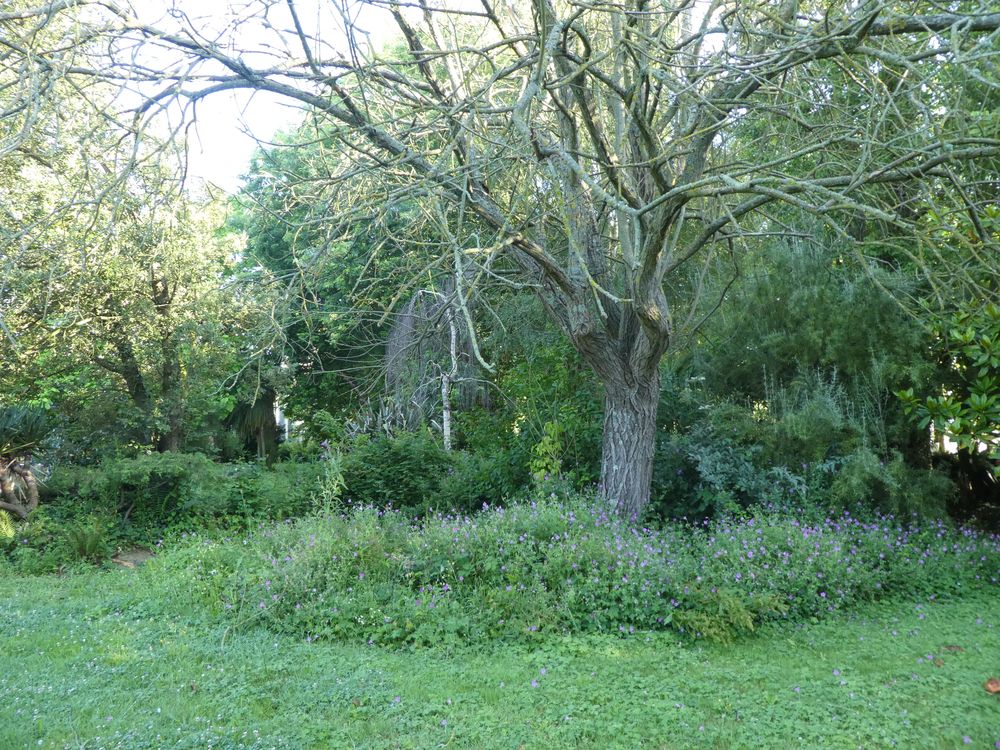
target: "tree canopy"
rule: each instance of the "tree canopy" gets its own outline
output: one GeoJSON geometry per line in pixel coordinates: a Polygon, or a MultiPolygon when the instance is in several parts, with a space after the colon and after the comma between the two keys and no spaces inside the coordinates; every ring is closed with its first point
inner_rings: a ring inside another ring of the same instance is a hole
{"type": "MultiPolygon", "coordinates": [[[[5,80],[28,68],[46,78],[117,83],[130,92],[135,128],[178,105],[189,108],[218,92],[239,89],[268,92],[303,105],[328,147],[307,182],[316,212],[291,220],[320,224],[327,238],[347,238],[362,221],[385,224],[400,206],[420,202],[419,223],[433,228],[437,243],[427,267],[454,278],[448,294],[466,319],[472,287],[493,282],[532,292],[605,388],[601,490],[624,516],[639,514],[649,502],[662,358],[697,327],[728,289],[705,281],[721,272],[738,278],[745,249],[757,238],[795,235],[805,216],[816,217],[833,236],[857,242],[871,238],[907,237],[885,261],[927,267],[932,258],[980,294],[996,295],[995,283],[969,271],[964,259],[988,238],[978,228],[997,181],[1000,132],[996,113],[999,15],[986,3],[863,2],[828,5],[734,1],[630,5],[534,0],[520,4],[377,3],[398,30],[400,44],[378,49],[365,44],[349,10],[323,6],[317,20],[296,2],[246,2],[206,26],[177,8],[155,23],[128,5],[82,0],[0,13],[5,80]],[[955,258],[942,251],[941,222],[967,215],[974,232],[955,258]],[[88,51],[67,64],[66,49],[88,51]],[[47,29],[74,29],[70,38],[47,29]],[[705,305],[710,289],[721,296],[705,305]]],[[[43,108],[49,89],[20,87],[22,99],[43,108]]]]}

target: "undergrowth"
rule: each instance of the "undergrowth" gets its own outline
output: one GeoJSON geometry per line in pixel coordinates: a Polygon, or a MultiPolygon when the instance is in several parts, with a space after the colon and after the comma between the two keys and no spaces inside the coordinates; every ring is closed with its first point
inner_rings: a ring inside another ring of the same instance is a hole
{"type": "Polygon", "coordinates": [[[932,522],[914,526],[889,516],[857,518],[848,513],[826,518],[771,508],[695,526],[671,524],[660,529],[636,528],[607,513],[596,503],[571,498],[485,509],[474,515],[433,514],[417,522],[402,513],[366,507],[263,526],[248,535],[223,539],[192,536],[161,554],[145,571],[151,586],[185,591],[207,608],[225,615],[237,626],[257,625],[310,640],[331,639],[387,644],[427,645],[492,639],[531,640],[548,633],[610,632],[623,634],[669,629],[697,638],[726,641],[771,620],[816,620],[839,610],[896,595],[940,597],[999,582],[1000,537],[932,522]]]}

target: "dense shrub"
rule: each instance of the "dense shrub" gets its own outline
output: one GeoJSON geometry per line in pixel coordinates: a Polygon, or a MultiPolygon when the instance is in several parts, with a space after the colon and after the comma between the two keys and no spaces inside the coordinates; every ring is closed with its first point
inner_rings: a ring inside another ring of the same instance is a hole
{"type": "Polygon", "coordinates": [[[468,511],[514,493],[524,484],[512,478],[527,471],[511,464],[517,459],[503,452],[490,456],[459,451],[447,452],[428,432],[403,432],[393,437],[362,438],[352,441],[344,447],[342,466],[344,485],[344,499],[353,505],[389,506],[415,512],[425,512],[428,508],[468,511]]]}
{"type": "Polygon", "coordinates": [[[106,460],[96,469],[78,478],[77,498],[112,514],[120,513],[138,523],[165,523],[183,516],[199,514],[210,515],[217,512],[224,512],[229,498],[225,484],[219,482],[221,468],[202,454],[164,453],[152,453],[130,458],[118,458],[106,460]]]}
{"type": "Polygon", "coordinates": [[[277,464],[270,469],[259,463],[218,464],[199,454],[153,454],[130,458],[109,459],[99,466],[83,467],[62,464],[53,468],[44,485],[44,504],[17,531],[20,540],[17,555],[28,561],[27,569],[38,572],[56,570],[77,559],[99,559],[115,548],[153,544],[170,529],[189,530],[200,527],[240,527],[261,519],[281,519],[308,512],[315,503],[324,466],[319,462],[277,464]]]}
{"type": "Polygon", "coordinates": [[[5,525],[0,518],[0,560],[11,566],[16,573],[31,575],[47,574],[64,570],[82,562],[97,562],[108,557],[114,536],[109,529],[107,519],[100,515],[66,505],[43,505],[31,514],[26,521],[5,525]]]}
{"type": "Polygon", "coordinates": [[[486,638],[532,638],[544,632],[630,631],[673,628],[693,636],[725,640],[770,618],[814,618],[863,601],[894,595],[941,595],[999,582],[1000,538],[935,522],[917,528],[886,514],[863,521],[848,514],[797,521],[808,513],[763,509],[746,518],[726,517],[693,528],[673,523],[660,530],[633,528],[585,501],[550,501],[484,510],[472,516],[433,514],[416,523],[400,512],[360,508],[337,515],[262,527],[244,539],[194,541],[161,555],[146,574],[168,586],[182,585],[204,604],[228,613],[239,624],[261,623],[276,630],[308,637],[418,644],[486,638]]]}
{"type": "Polygon", "coordinates": [[[229,484],[227,514],[243,517],[282,519],[304,514],[310,509],[323,471],[323,466],[318,460],[307,463],[293,462],[277,463],[268,468],[259,463],[221,465],[221,482],[223,486],[229,484]]]}
{"type": "MultiPolygon", "coordinates": [[[[268,468],[260,463],[217,463],[200,454],[155,453],[129,458],[112,458],[97,466],[57,465],[43,485],[45,502],[59,506],[70,505],[80,514],[96,513],[127,518],[132,526],[154,528],[175,525],[191,527],[214,519],[232,521],[239,518],[280,519],[302,515],[312,509],[330,453],[303,449],[296,456],[302,460],[279,462],[268,468]]],[[[528,457],[504,452],[489,456],[461,451],[448,452],[426,432],[408,432],[394,437],[362,438],[348,442],[340,452],[339,469],[345,484],[342,499],[352,505],[391,506],[421,513],[429,507],[452,510],[469,510],[519,492],[526,483],[528,457]]]]}
{"type": "Polygon", "coordinates": [[[0,518],[0,555],[22,573],[46,573],[62,570],[81,561],[98,562],[108,559],[115,548],[154,544],[166,534],[210,527],[240,528],[264,519],[282,519],[309,512],[317,500],[324,465],[319,462],[277,464],[270,469],[258,463],[217,464],[198,454],[151,454],[135,458],[110,460],[97,467],[58,466],[46,483],[46,502],[22,524],[0,518]]]}
{"type": "Polygon", "coordinates": [[[504,450],[492,455],[475,454],[463,451],[454,453],[454,464],[441,479],[433,504],[435,508],[446,510],[469,511],[479,508],[485,503],[490,503],[517,494],[525,486],[527,471],[525,465],[519,464],[520,456],[504,450]]]}
{"type": "Polygon", "coordinates": [[[707,393],[669,381],[664,392],[675,396],[663,411],[654,468],[652,513],[668,518],[708,516],[792,496],[835,512],[861,504],[883,512],[936,518],[944,516],[956,488],[943,472],[912,466],[885,441],[884,429],[870,416],[875,407],[862,408],[856,399],[849,398],[836,377],[805,371],[785,386],[772,386],[765,402],[739,404],[724,400],[714,401],[707,393]]]}
{"type": "MultiPolygon", "coordinates": [[[[726,302],[707,323],[704,344],[695,353],[698,371],[711,393],[754,402],[770,401],[773,383],[790,384],[804,373],[823,373],[827,380],[836,372],[843,396],[862,410],[875,390],[889,394],[913,382],[936,382],[936,363],[931,360],[930,341],[919,320],[906,312],[886,289],[898,288],[901,281],[891,270],[870,266],[860,270],[849,261],[855,252],[834,241],[823,248],[820,244],[768,243],[755,269],[749,257],[746,278],[727,294],[726,302]]],[[[891,430],[909,430],[900,402],[891,397],[870,413],[891,430]]],[[[825,233],[817,227],[817,238],[825,233]]]]}
{"type": "Polygon", "coordinates": [[[94,511],[127,518],[136,526],[157,526],[234,516],[245,517],[283,518],[307,511],[321,469],[318,464],[277,464],[270,470],[259,464],[218,464],[200,454],[154,453],[133,458],[111,459],[94,468],[57,467],[48,483],[48,492],[57,504],[68,503],[94,511]]]}
{"type": "Polygon", "coordinates": [[[917,319],[907,315],[885,290],[898,282],[896,275],[873,267],[860,275],[839,243],[792,243],[765,243],[755,261],[748,257],[744,281],[726,289],[726,304],[707,320],[699,345],[667,360],[660,406],[659,450],[654,485],[654,509],[665,518],[708,514],[794,492],[812,503],[840,509],[862,502],[886,512],[943,514],[957,489],[940,473],[930,472],[930,436],[907,419],[896,392],[919,382],[936,391],[949,381],[950,362],[933,356],[932,341],[917,319]]]}
{"type": "Polygon", "coordinates": [[[43,503],[67,500],[71,500],[75,502],[86,501],[90,499],[93,486],[93,477],[99,470],[94,466],[88,466],[69,464],[57,463],[49,467],[40,480],[40,493],[43,503]]]}
{"type": "Polygon", "coordinates": [[[454,466],[454,457],[428,435],[421,432],[406,432],[394,437],[359,438],[349,445],[344,452],[343,471],[346,497],[356,504],[370,504],[382,507],[392,505],[402,508],[420,507],[435,495],[443,478],[454,466]]]}
{"type": "Polygon", "coordinates": [[[546,437],[547,425],[558,430],[559,435],[557,452],[563,478],[579,488],[595,483],[599,477],[601,450],[603,391],[595,375],[559,332],[549,324],[536,301],[509,300],[508,319],[517,322],[501,332],[498,327],[488,342],[497,363],[496,383],[498,396],[490,409],[474,409],[456,414],[457,429],[463,449],[489,460],[492,480],[503,486],[504,492],[493,495],[491,501],[523,491],[531,482],[529,464],[538,455],[533,451],[546,437]]]}
{"type": "Polygon", "coordinates": [[[946,474],[936,471],[916,468],[906,465],[899,454],[895,454],[888,460],[883,460],[868,448],[860,448],[839,461],[829,486],[829,506],[843,508],[859,502],[877,506],[887,511],[903,515],[914,514],[924,518],[942,517],[956,489],[946,474]]]}

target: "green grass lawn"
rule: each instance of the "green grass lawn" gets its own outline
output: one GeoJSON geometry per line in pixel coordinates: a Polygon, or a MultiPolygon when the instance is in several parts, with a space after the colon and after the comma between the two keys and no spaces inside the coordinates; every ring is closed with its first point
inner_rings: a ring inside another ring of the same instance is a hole
{"type": "Polygon", "coordinates": [[[135,573],[110,571],[64,577],[8,578],[0,581],[0,628],[4,654],[0,669],[0,748],[439,748],[992,748],[1000,746],[1000,697],[987,695],[981,684],[991,675],[1000,676],[1000,597],[985,595],[944,602],[883,604],[853,615],[811,625],[773,627],[731,646],[684,643],[667,634],[554,638],[533,649],[495,645],[454,650],[403,651],[332,643],[308,643],[258,631],[235,633],[197,613],[181,618],[155,602],[143,603],[143,578],[135,573]]]}

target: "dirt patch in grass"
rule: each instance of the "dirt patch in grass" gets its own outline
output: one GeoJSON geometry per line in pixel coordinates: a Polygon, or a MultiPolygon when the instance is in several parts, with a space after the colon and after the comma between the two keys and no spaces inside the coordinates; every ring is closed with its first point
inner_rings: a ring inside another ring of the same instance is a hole
{"type": "Polygon", "coordinates": [[[151,550],[139,547],[132,549],[118,552],[112,559],[112,562],[124,568],[133,569],[155,556],[151,550]]]}

